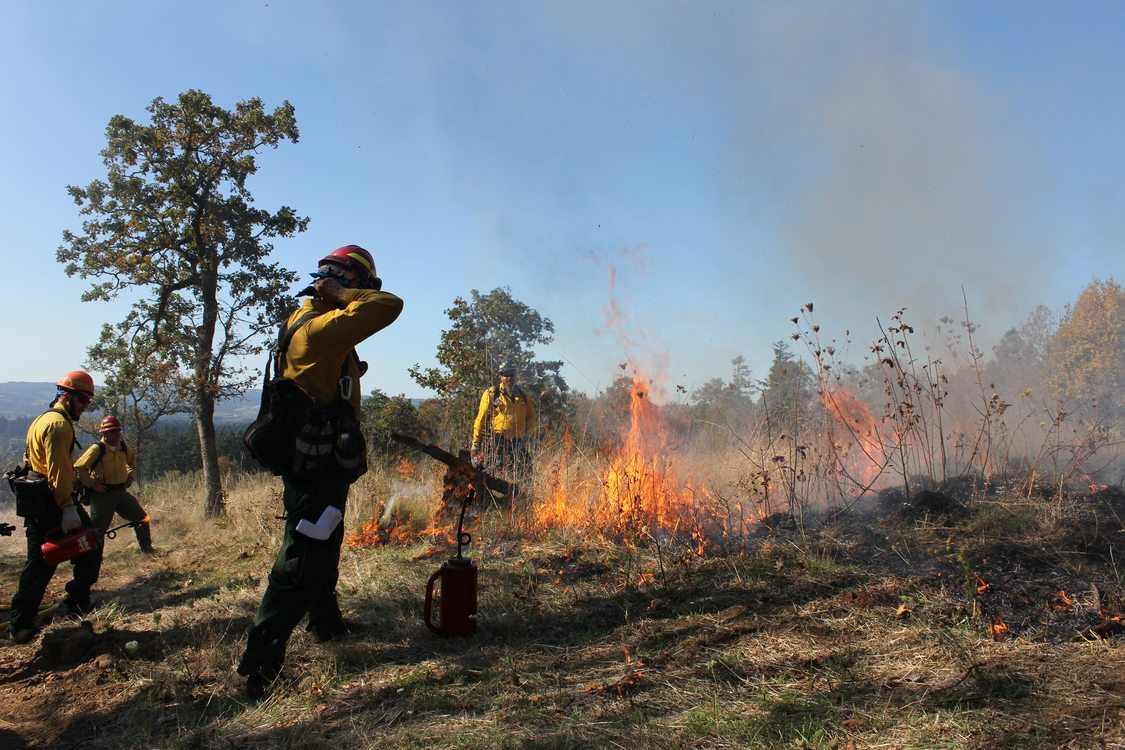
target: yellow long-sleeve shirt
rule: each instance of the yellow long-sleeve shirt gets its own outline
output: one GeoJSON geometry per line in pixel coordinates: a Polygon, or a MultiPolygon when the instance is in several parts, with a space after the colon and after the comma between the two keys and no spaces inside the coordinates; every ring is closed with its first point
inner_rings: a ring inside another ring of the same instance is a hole
{"type": "Polygon", "coordinates": [[[487,423],[493,435],[508,438],[521,438],[530,435],[537,424],[537,413],[534,406],[521,388],[515,388],[512,394],[497,385],[486,388],[482,394],[476,419],[474,423],[472,440],[473,444],[479,444],[487,423]]]}
{"type": "Polygon", "coordinates": [[[74,427],[69,417],[61,407],[53,407],[34,420],[29,427],[27,435],[27,457],[32,471],[46,477],[55,503],[60,509],[73,505],[72,492],[76,475],[73,464],[72,452],[75,439],[74,427]]]}
{"type": "MultiPolygon", "coordinates": [[[[341,370],[353,347],[396,320],[403,307],[403,300],[387,292],[363,289],[346,289],[344,293],[345,305],[342,309],[321,300],[307,300],[290,317],[286,325],[292,326],[298,319],[311,312],[319,313],[302,326],[291,338],[281,375],[291,379],[316,403],[326,406],[336,400],[341,370]]],[[[351,358],[347,370],[353,381],[350,400],[358,416],[360,407],[359,366],[355,358],[351,358]]]]}
{"type": "Polygon", "coordinates": [[[100,440],[88,448],[74,464],[78,480],[88,487],[93,487],[98,483],[106,485],[122,485],[127,483],[134,474],[135,460],[135,453],[132,447],[121,441],[116,449],[100,440]],[[100,453],[101,460],[97,461],[100,453]]]}

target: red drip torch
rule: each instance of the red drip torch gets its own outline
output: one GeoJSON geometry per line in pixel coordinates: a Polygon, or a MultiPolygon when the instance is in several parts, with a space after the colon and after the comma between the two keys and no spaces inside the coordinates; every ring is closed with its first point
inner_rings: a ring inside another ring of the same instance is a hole
{"type": "MultiPolygon", "coordinates": [[[[50,565],[58,565],[79,556],[93,551],[104,544],[94,528],[82,527],[65,535],[59,527],[45,534],[45,540],[41,547],[41,551],[45,561],[50,565]]],[[[114,539],[118,530],[125,528],[135,528],[148,520],[147,514],[143,520],[131,522],[109,529],[104,534],[105,539],[114,539]]],[[[4,530],[0,528],[0,535],[4,535],[4,530]]]]}
{"type": "Polygon", "coordinates": [[[61,528],[57,528],[47,533],[41,547],[41,554],[48,565],[56,565],[92,551],[99,547],[99,536],[93,528],[83,527],[77,530],[64,534],[61,528]]]}
{"type": "Polygon", "coordinates": [[[513,494],[515,487],[508,482],[492,475],[474,464],[469,451],[461,450],[456,456],[434,445],[420,442],[417,438],[394,433],[390,437],[401,443],[432,457],[449,467],[444,479],[443,509],[455,507],[452,501],[460,497],[461,505],[457,528],[457,555],[444,563],[428,580],[425,600],[424,619],[426,626],[435,633],[447,636],[468,635],[475,632],[477,611],[477,566],[462,554],[462,548],[471,543],[471,535],[462,530],[467,507],[475,497],[478,488],[495,497],[513,494]],[[434,595],[434,584],[440,580],[439,609],[441,613],[437,624],[431,618],[434,595]]]}
{"type": "Polygon", "coordinates": [[[468,558],[462,556],[462,547],[471,544],[471,535],[462,529],[466,510],[475,495],[475,489],[470,485],[462,503],[457,530],[457,555],[447,561],[428,579],[424,609],[424,620],[427,627],[435,633],[445,636],[469,635],[475,632],[477,607],[477,566],[468,558]],[[431,617],[435,582],[440,581],[439,620],[436,626],[431,617]]]}

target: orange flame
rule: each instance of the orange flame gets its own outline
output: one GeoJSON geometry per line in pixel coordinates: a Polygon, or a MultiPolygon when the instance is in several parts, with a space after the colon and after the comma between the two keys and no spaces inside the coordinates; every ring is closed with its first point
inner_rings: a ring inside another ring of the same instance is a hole
{"type": "Polygon", "coordinates": [[[1108,489],[1109,485],[1104,483],[1097,483],[1092,477],[1087,474],[1083,473],[1082,476],[1088,483],[1091,492],[1100,492],[1108,489]]]}
{"type": "Polygon", "coordinates": [[[1002,640],[1008,635],[1008,626],[1001,620],[996,620],[988,626],[989,635],[994,640],[1002,640]]]}
{"type": "Polygon", "coordinates": [[[406,457],[402,457],[399,463],[395,469],[396,473],[401,480],[408,481],[414,478],[417,472],[417,470],[413,463],[406,457]]]}
{"type": "Polygon", "coordinates": [[[569,480],[570,468],[570,457],[573,451],[574,445],[568,424],[563,432],[563,452],[558,462],[553,468],[553,473],[550,482],[551,491],[544,501],[536,507],[536,522],[539,527],[546,528],[565,525],[572,520],[573,510],[570,494],[571,484],[569,480]]]}
{"type": "Polygon", "coordinates": [[[423,529],[415,528],[408,524],[396,521],[384,525],[379,519],[372,519],[346,538],[343,546],[357,548],[372,548],[394,546],[406,546],[427,541],[440,541],[456,545],[456,541],[447,529],[431,525],[423,529]]]}
{"type": "Polygon", "coordinates": [[[658,530],[673,532],[684,531],[696,537],[701,553],[703,543],[695,494],[690,485],[681,484],[668,461],[668,435],[659,412],[649,397],[648,384],[636,373],[630,395],[630,429],[625,438],[622,452],[613,462],[604,477],[602,491],[594,510],[595,521],[616,533],[629,537],[658,530]]]}
{"type": "Polygon", "coordinates": [[[1060,590],[1053,605],[1055,609],[1066,611],[1073,611],[1074,607],[1074,603],[1068,596],[1064,590],[1060,590]]]}
{"type": "MultiPolygon", "coordinates": [[[[574,459],[575,444],[568,428],[563,434],[560,454],[552,463],[544,461],[543,475],[548,490],[537,498],[534,489],[520,496],[530,501],[531,530],[540,532],[555,528],[584,528],[627,543],[665,533],[686,541],[697,555],[703,555],[710,543],[708,532],[726,533],[738,523],[744,528],[748,520],[737,516],[730,503],[723,503],[707,488],[680,481],[672,467],[671,430],[666,423],[663,410],[651,401],[648,382],[635,373],[630,391],[629,428],[622,436],[622,447],[610,456],[607,469],[592,479],[588,471],[577,472],[574,459]]],[[[370,521],[347,539],[348,546],[382,546],[445,538],[456,544],[451,531],[444,529],[440,513],[429,529],[410,528],[406,517],[370,521]]],[[[471,483],[450,470],[443,479],[445,496],[456,499],[471,483]]],[[[399,468],[399,476],[415,478],[415,468],[404,460],[399,468]]],[[[580,468],[587,469],[593,457],[584,455],[580,468]]]]}
{"type": "Polygon", "coordinates": [[[622,445],[597,483],[580,486],[572,477],[571,458],[573,442],[568,432],[563,435],[564,452],[554,467],[550,493],[544,501],[534,508],[536,528],[543,529],[562,526],[586,526],[613,537],[628,540],[663,532],[681,534],[691,541],[697,554],[703,554],[707,545],[704,518],[719,518],[712,508],[707,507],[713,497],[709,491],[679,480],[669,460],[670,434],[661,410],[650,398],[649,385],[641,375],[634,374],[630,391],[629,429],[622,437],[622,445]]]}
{"type": "Polygon", "coordinates": [[[856,478],[863,488],[869,487],[877,478],[881,470],[881,458],[885,455],[884,443],[879,430],[879,424],[867,404],[854,396],[844,387],[833,390],[827,389],[820,393],[820,399],[826,410],[851,438],[858,449],[858,455],[853,454],[844,446],[844,452],[848,465],[844,469],[856,478]]]}

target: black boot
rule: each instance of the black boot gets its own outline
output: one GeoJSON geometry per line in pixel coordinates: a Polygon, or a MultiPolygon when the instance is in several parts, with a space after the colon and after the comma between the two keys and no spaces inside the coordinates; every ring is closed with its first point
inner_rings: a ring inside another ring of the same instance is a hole
{"type": "Polygon", "coordinates": [[[152,545],[150,525],[147,521],[143,521],[135,527],[135,532],[138,544],[142,553],[153,554],[155,551],[152,545]]]}
{"type": "Polygon", "coordinates": [[[237,672],[240,675],[246,676],[245,691],[247,698],[252,702],[257,702],[263,699],[273,684],[280,676],[280,668],[268,668],[264,669],[248,665],[244,663],[239,665],[237,672]]]}

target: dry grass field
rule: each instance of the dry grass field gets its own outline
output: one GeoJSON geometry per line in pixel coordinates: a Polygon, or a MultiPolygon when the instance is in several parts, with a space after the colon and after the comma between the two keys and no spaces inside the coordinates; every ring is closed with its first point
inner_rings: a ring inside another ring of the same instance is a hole
{"type": "MultiPolygon", "coordinates": [[[[142,556],[128,529],[109,541],[93,614],[84,623],[55,619],[31,645],[0,644],[0,748],[818,748],[824,750],[979,748],[1125,748],[1125,653],[1122,648],[1125,495],[1115,486],[1054,496],[996,494],[975,500],[925,493],[907,498],[890,491],[850,510],[811,513],[800,526],[780,513],[756,520],[700,549],[697,538],[647,527],[609,533],[603,524],[540,524],[548,503],[542,496],[519,507],[478,508],[472,518],[470,555],[480,568],[479,627],[473,637],[441,638],[423,627],[422,613],[426,579],[454,551],[445,533],[424,532],[441,494],[440,467],[431,462],[408,472],[376,468],[353,488],[346,523],[353,540],[375,519],[419,531],[386,546],[345,548],[338,591],[346,616],[368,627],[347,640],[320,645],[299,628],[291,641],[284,674],[264,702],[247,703],[234,670],[279,540],[280,482],[272,477],[229,475],[225,518],[203,519],[197,477],[170,477],[142,488],[160,556],[142,556]]],[[[0,546],[0,589],[10,598],[23,560],[20,532],[0,546]]],[[[62,567],[45,602],[59,601],[69,570],[62,567]]],[[[551,493],[551,479],[544,478],[536,494],[551,493]]]]}

